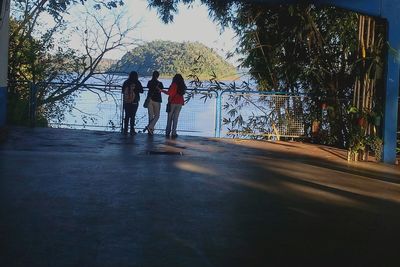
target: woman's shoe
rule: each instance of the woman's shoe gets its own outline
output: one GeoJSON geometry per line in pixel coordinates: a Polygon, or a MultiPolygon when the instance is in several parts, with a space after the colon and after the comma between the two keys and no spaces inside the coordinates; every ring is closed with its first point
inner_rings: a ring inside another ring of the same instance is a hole
{"type": "Polygon", "coordinates": [[[143,131],[143,132],[147,131],[149,135],[153,135],[154,134],[152,129],[151,129],[147,126],[146,126],[143,131]]]}

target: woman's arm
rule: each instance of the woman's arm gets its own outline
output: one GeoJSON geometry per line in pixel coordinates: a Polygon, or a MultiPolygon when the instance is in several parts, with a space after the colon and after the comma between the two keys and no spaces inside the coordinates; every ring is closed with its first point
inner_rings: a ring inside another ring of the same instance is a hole
{"type": "Polygon", "coordinates": [[[121,90],[122,90],[123,93],[124,91],[127,86],[127,82],[125,81],[122,86],[121,90]]]}
{"type": "Polygon", "coordinates": [[[177,92],[177,86],[174,82],[173,85],[172,83],[168,90],[163,90],[163,89],[160,91],[170,96],[171,97],[175,96],[177,92]]]}
{"type": "Polygon", "coordinates": [[[143,87],[140,81],[138,82],[139,88],[138,87],[139,93],[143,93],[144,92],[143,87]]]}

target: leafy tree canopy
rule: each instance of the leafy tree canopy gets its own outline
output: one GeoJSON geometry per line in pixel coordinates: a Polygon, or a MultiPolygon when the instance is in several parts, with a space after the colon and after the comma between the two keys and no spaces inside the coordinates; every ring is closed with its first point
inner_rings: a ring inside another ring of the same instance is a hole
{"type": "MultiPolygon", "coordinates": [[[[377,21],[376,28],[375,41],[376,45],[369,50],[361,50],[358,40],[358,14],[332,7],[321,7],[308,4],[304,1],[297,1],[302,4],[286,5],[279,4],[268,5],[259,1],[233,0],[199,0],[208,7],[210,17],[220,23],[221,27],[230,26],[236,32],[238,41],[235,53],[242,55],[241,66],[249,69],[250,73],[258,82],[258,90],[279,91],[293,93],[309,93],[308,103],[299,103],[295,105],[306,114],[305,118],[308,128],[314,120],[322,121],[325,137],[321,139],[323,143],[345,146],[351,134],[351,118],[346,115],[346,110],[350,104],[349,100],[353,95],[356,78],[362,77],[368,69],[368,75],[376,80],[376,90],[378,97],[383,91],[382,67],[384,48],[384,38],[385,26],[377,21]],[[327,103],[330,107],[329,115],[322,118],[320,106],[322,102],[327,103]],[[364,56],[360,61],[360,54],[364,56]]],[[[161,19],[167,23],[173,21],[179,2],[189,5],[195,0],[173,0],[167,1],[149,0],[149,6],[156,9],[161,19]]]]}
{"type": "Polygon", "coordinates": [[[146,43],[135,48],[123,56],[119,62],[111,68],[113,71],[122,72],[138,71],[139,75],[150,76],[154,70],[158,70],[163,77],[170,77],[177,73],[187,76],[194,73],[198,76],[204,78],[208,78],[215,74],[219,77],[228,78],[236,75],[236,70],[234,66],[226,61],[213,50],[198,42],[183,42],[183,43],[167,41],[161,41],[159,40],[146,43]]]}
{"type": "Polygon", "coordinates": [[[123,1],[109,0],[66,0],[62,1],[48,0],[15,0],[11,4],[9,58],[8,75],[9,79],[8,104],[8,124],[21,124],[34,123],[33,118],[28,116],[28,110],[45,124],[46,119],[53,118],[62,119],[65,110],[71,110],[74,106],[74,100],[81,86],[94,75],[105,54],[113,50],[132,46],[136,41],[126,36],[135,29],[136,25],[122,26],[122,13],[117,11],[105,16],[97,16],[97,10],[101,8],[113,8],[123,4],[123,1]],[[63,19],[70,6],[84,4],[93,8],[87,8],[83,16],[83,20],[79,22],[79,27],[69,27],[68,21],[63,19]],[[78,35],[85,47],[84,52],[77,51],[69,46],[68,35],[73,32],[78,35]],[[43,23],[42,18],[47,18],[49,14],[53,17],[54,23],[43,23]],[[34,112],[31,88],[35,88],[34,100],[36,112],[34,112]]]}
{"type": "MultiPolygon", "coordinates": [[[[29,8],[25,9],[30,12],[30,16],[26,16],[26,19],[32,19],[37,14],[44,10],[45,10],[50,14],[56,19],[62,19],[63,16],[67,9],[70,5],[79,4],[84,4],[89,0],[62,0],[64,1],[56,0],[47,0],[33,1],[19,0],[15,0],[14,3],[15,4],[23,5],[29,8]]],[[[99,9],[103,7],[110,9],[118,6],[122,6],[125,2],[122,0],[109,0],[105,1],[95,0],[89,2],[93,2],[94,8],[99,9]]]]}

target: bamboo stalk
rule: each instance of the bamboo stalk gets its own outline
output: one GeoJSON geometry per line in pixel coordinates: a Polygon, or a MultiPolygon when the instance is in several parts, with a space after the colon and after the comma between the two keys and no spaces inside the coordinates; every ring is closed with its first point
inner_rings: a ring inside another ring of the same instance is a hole
{"type": "Polygon", "coordinates": [[[361,32],[361,45],[365,50],[365,40],[364,42],[365,34],[365,16],[362,16],[361,32]]]}
{"type": "Polygon", "coordinates": [[[359,30],[359,38],[361,49],[363,45],[364,44],[363,39],[364,23],[364,16],[362,15],[360,15],[359,30]]]}
{"type": "MultiPolygon", "coordinates": [[[[363,15],[358,15],[359,20],[358,21],[358,43],[357,47],[358,51],[360,51],[360,47],[361,43],[360,44],[361,36],[361,16],[363,15]]],[[[356,56],[359,57],[359,54],[356,56]]]]}
{"type": "Polygon", "coordinates": [[[366,48],[370,48],[370,39],[371,19],[369,16],[367,19],[367,31],[366,44],[366,48]]]}
{"type": "Polygon", "coordinates": [[[365,98],[366,96],[365,103],[364,109],[367,111],[369,111],[370,94],[371,79],[369,79],[368,75],[366,76],[367,84],[365,92],[365,98]]]}
{"type": "Polygon", "coordinates": [[[368,78],[367,74],[364,78],[363,82],[364,84],[362,92],[362,97],[361,101],[362,105],[361,103],[362,106],[361,107],[363,111],[365,109],[366,99],[366,94],[368,83],[368,78]]]}
{"type": "Polygon", "coordinates": [[[371,44],[372,42],[371,48],[371,52],[374,51],[375,37],[375,25],[376,27],[375,19],[372,20],[372,25],[371,29],[372,33],[372,39],[371,44]]]}
{"type": "Polygon", "coordinates": [[[359,79],[358,84],[358,88],[356,96],[356,106],[359,110],[360,106],[360,100],[361,84],[361,79],[359,79]]]}
{"type": "Polygon", "coordinates": [[[359,87],[358,89],[360,82],[360,81],[357,77],[356,84],[356,85],[354,89],[353,102],[353,106],[357,107],[358,108],[357,102],[357,98],[359,87]]]}

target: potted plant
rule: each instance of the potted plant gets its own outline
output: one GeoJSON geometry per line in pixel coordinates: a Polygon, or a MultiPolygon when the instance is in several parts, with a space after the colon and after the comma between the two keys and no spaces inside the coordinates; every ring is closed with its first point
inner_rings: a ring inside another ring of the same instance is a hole
{"type": "Polygon", "coordinates": [[[349,142],[348,157],[348,161],[356,161],[364,159],[367,142],[367,138],[363,133],[356,131],[350,138],[349,142]]]}
{"type": "Polygon", "coordinates": [[[377,161],[380,162],[382,158],[383,148],[383,140],[378,136],[374,135],[369,137],[368,143],[372,151],[374,151],[374,154],[377,161]]]}
{"type": "Polygon", "coordinates": [[[362,128],[366,128],[368,125],[369,120],[369,116],[368,113],[358,109],[357,107],[353,106],[352,106],[348,109],[348,113],[352,115],[353,120],[354,124],[362,128]]]}
{"type": "Polygon", "coordinates": [[[381,120],[383,116],[381,115],[383,115],[381,111],[377,111],[376,110],[372,111],[369,115],[369,121],[372,125],[379,126],[381,125],[381,120]]]}

